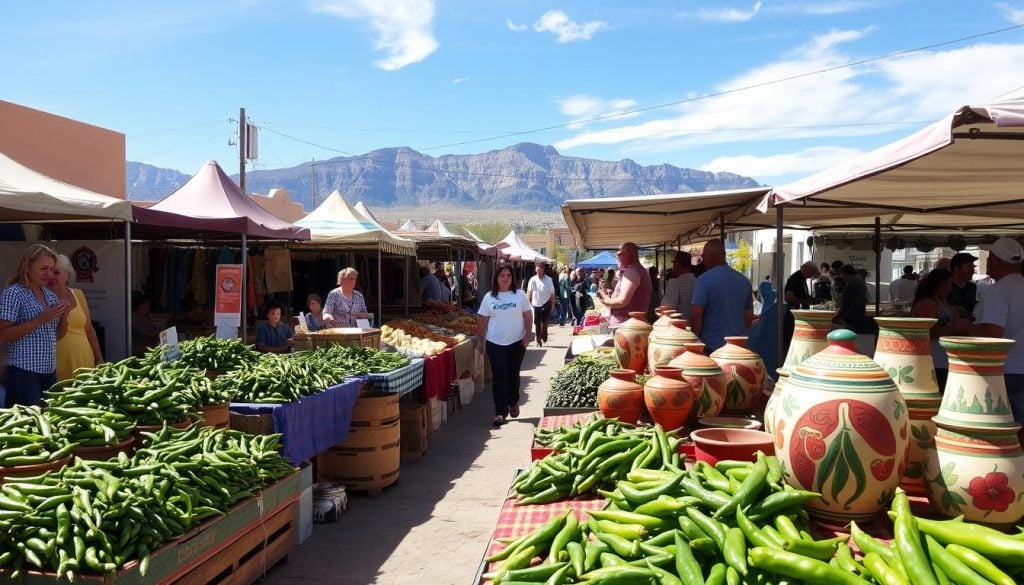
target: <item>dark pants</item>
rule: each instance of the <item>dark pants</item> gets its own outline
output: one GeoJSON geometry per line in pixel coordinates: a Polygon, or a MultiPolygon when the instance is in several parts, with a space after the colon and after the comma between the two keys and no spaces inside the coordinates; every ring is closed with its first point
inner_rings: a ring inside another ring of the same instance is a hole
{"type": "Polygon", "coordinates": [[[509,415],[509,405],[518,405],[520,398],[520,371],[525,353],[525,349],[521,341],[505,346],[486,341],[486,348],[487,354],[491,364],[492,378],[492,391],[495,409],[495,414],[504,417],[509,415]]]}
{"type": "Polygon", "coordinates": [[[547,343],[547,327],[551,309],[551,303],[547,303],[540,307],[533,306],[533,313],[536,335],[536,339],[540,342],[547,343]]]}
{"type": "Polygon", "coordinates": [[[1006,386],[1008,398],[1014,419],[1018,423],[1024,422],[1024,374],[1004,374],[1004,381],[1006,386]]]}
{"type": "Polygon", "coordinates": [[[13,366],[7,366],[5,369],[4,384],[6,391],[5,407],[10,407],[16,404],[32,406],[41,404],[43,391],[48,389],[56,383],[56,372],[45,374],[36,373],[13,366]]]}
{"type": "Polygon", "coordinates": [[[559,312],[558,313],[558,321],[560,326],[563,326],[567,320],[571,320],[572,318],[569,298],[560,298],[558,301],[559,312]]]}

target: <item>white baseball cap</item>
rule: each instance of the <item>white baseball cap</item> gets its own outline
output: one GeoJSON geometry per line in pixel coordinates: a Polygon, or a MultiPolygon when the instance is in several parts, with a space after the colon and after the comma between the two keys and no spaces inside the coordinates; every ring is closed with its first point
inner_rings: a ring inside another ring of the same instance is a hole
{"type": "Polygon", "coordinates": [[[993,244],[983,247],[987,250],[1005,262],[1016,264],[1021,263],[1024,258],[1024,248],[1018,241],[1005,237],[997,239],[993,244]]]}

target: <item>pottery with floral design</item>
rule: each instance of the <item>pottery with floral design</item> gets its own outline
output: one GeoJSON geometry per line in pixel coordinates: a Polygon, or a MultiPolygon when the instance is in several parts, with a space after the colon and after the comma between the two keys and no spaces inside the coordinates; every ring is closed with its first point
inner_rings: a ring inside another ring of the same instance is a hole
{"type": "Polygon", "coordinates": [[[772,392],[767,401],[764,411],[763,417],[764,431],[771,433],[775,431],[775,412],[783,394],[785,383],[789,376],[789,371],[784,367],[779,367],[776,372],[778,377],[776,381],[772,392]]]}
{"type": "Polygon", "coordinates": [[[829,345],[826,338],[831,328],[834,313],[829,311],[811,310],[791,310],[795,325],[792,339],[784,361],[784,366],[792,370],[804,360],[824,349],[829,345]]]}
{"type": "Polygon", "coordinates": [[[774,423],[776,452],[788,483],[796,487],[821,493],[822,497],[807,503],[808,511],[818,516],[837,521],[865,520],[873,517],[886,506],[893,496],[905,469],[909,445],[909,420],[906,403],[890,377],[870,358],[855,351],[857,335],[850,330],[838,330],[828,335],[828,347],[806,359],[791,372],[775,410],[774,423]]]}
{"type": "Polygon", "coordinates": [[[642,414],[644,406],[644,387],[636,382],[636,374],[633,370],[625,369],[612,369],[610,373],[610,377],[599,385],[597,394],[600,413],[607,418],[617,418],[625,423],[636,424],[642,414]]]}
{"type": "Polygon", "coordinates": [[[675,358],[685,351],[685,344],[699,342],[699,338],[687,329],[687,321],[683,319],[674,317],[669,320],[669,326],[661,328],[653,332],[651,336],[648,351],[648,366],[652,369],[657,366],[667,365],[675,358]]]}
{"type": "Polygon", "coordinates": [[[934,438],[935,447],[928,455],[922,468],[929,501],[936,510],[949,517],[963,515],[966,520],[989,524],[1009,524],[1018,522],[1024,515],[1024,453],[1014,431],[1001,430],[987,431],[970,430],[959,432],[940,426],[934,438]]]}
{"type": "Polygon", "coordinates": [[[647,409],[654,422],[661,425],[665,430],[672,430],[682,427],[694,406],[694,391],[692,386],[682,379],[682,369],[678,367],[666,366],[656,366],[653,375],[644,385],[644,396],[647,409]]]}
{"type": "Polygon", "coordinates": [[[1004,378],[1004,363],[1014,340],[982,337],[941,337],[939,342],[949,357],[949,373],[939,412],[933,419],[938,425],[956,429],[970,428],[983,430],[1020,428],[1013,418],[1007,396],[1004,378]]]}
{"type": "Polygon", "coordinates": [[[631,370],[638,374],[646,372],[648,343],[652,327],[644,320],[646,312],[629,312],[629,318],[614,330],[614,345],[616,358],[620,368],[631,370]]]}
{"type": "Polygon", "coordinates": [[[725,371],[726,381],[726,398],[723,412],[744,414],[753,411],[763,391],[766,374],[764,362],[758,354],[746,348],[748,337],[738,336],[726,336],[724,341],[727,343],[709,355],[725,371]]]}
{"type": "Polygon", "coordinates": [[[725,395],[726,379],[724,371],[714,360],[704,354],[704,344],[697,342],[685,343],[685,351],[670,362],[670,366],[681,367],[683,371],[683,379],[693,387],[696,401],[696,406],[691,413],[689,422],[692,427],[698,417],[707,416],[717,416],[721,411],[725,403],[725,395]]]}
{"type": "Polygon", "coordinates": [[[931,353],[931,340],[930,331],[936,320],[931,318],[879,318],[874,319],[879,327],[879,332],[874,359],[891,377],[906,401],[911,422],[910,456],[900,487],[912,495],[925,495],[925,488],[922,473],[922,465],[927,451],[934,448],[932,439],[937,429],[931,418],[937,414],[942,397],[938,385],[931,353]]]}

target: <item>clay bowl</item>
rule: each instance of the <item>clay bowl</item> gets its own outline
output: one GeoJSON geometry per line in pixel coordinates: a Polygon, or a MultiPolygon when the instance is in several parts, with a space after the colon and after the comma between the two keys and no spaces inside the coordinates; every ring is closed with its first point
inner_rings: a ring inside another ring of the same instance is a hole
{"type": "Polygon", "coordinates": [[[697,461],[704,461],[713,465],[721,460],[754,461],[756,452],[761,451],[768,455],[774,454],[774,444],[772,435],[759,430],[728,428],[706,428],[693,431],[690,436],[695,445],[695,457],[697,461]]]}
{"type": "Polygon", "coordinates": [[[36,476],[49,471],[56,471],[61,469],[71,462],[73,455],[68,455],[61,459],[38,464],[4,467],[0,467],[0,484],[3,484],[5,479],[11,479],[36,476]]]}
{"type": "Polygon", "coordinates": [[[106,461],[117,456],[121,451],[131,455],[136,439],[134,435],[129,434],[124,440],[115,445],[101,446],[79,446],[72,450],[72,454],[85,460],[106,461]]]}
{"type": "Polygon", "coordinates": [[[760,430],[762,426],[760,422],[750,419],[735,417],[708,416],[699,418],[698,423],[701,428],[722,428],[741,429],[760,430]]]}

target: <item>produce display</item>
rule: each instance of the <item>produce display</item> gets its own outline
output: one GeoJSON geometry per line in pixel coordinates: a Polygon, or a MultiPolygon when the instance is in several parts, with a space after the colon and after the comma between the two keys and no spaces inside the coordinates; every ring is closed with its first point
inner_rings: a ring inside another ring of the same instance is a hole
{"type": "MultiPolygon", "coordinates": [[[[239,339],[222,339],[212,336],[206,336],[184,341],[179,344],[181,355],[174,363],[180,365],[205,370],[214,370],[220,372],[228,372],[252,366],[259,360],[261,354],[251,346],[245,344],[239,339]]],[[[150,352],[159,352],[161,348],[155,348],[150,352]]]]}
{"type": "Polygon", "coordinates": [[[554,453],[532,463],[515,481],[512,486],[517,495],[517,503],[521,505],[550,502],[589,493],[601,492],[602,488],[611,487],[616,480],[625,478],[628,472],[638,470],[662,470],[680,465],[678,447],[682,440],[669,437],[659,426],[640,428],[607,418],[597,418],[589,422],[559,431],[555,434],[538,430],[535,438],[539,444],[552,448],[554,453]]]}
{"type": "Polygon", "coordinates": [[[135,358],[129,358],[119,362],[101,364],[91,369],[79,369],[74,377],[56,384],[46,392],[48,406],[66,409],[89,408],[118,413],[127,416],[140,425],[160,425],[165,422],[173,423],[198,418],[199,408],[205,404],[220,404],[227,401],[225,395],[212,388],[209,380],[203,371],[135,358]]]}
{"type": "MultiPolygon", "coordinates": [[[[17,405],[9,409],[0,409],[0,467],[10,467],[40,464],[61,459],[68,456],[76,444],[68,441],[60,429],[56,429],[38,407],[17,405]]],[[[1,511],[6,508],[0,507],[0,518],[4,517],[1,511]]]]}
{"type": "Polygon", "coordinates": [[[394,348],[398,351],[416,355],[438,355],[446,349],[455,345],[467,339],[466,335],[459,334],[454,336],[442,335],[434,332],[426,326],[413,321],[400,319],[390,321],[381,327],[381,338],[383,343],[394,348]]]}
{"type": "Polygon", "coordinates": [[[90,407],[64,407],[50,406],[43,413],[61,433],[71,442],[83,447],[92,447],[115,446],[128,438],[136,425],[135,419],[119,412],[90,407]]]}
{"type": "Polygon", "coordinates": [[[549,407],[576,408],[597,408],[597,387],[608,378],[610,370],[617,367],[614,350],[610,348],[600,348],[578,356],[556,373],[552,380],[545,405],[549,407]]]}
{"type": "Polygon", "coordinates": [[[432,310],[430,311],[416,315],[412,318],[417,322],[450,330],[454,332],[469,335],[475,335],[477,324],[477,319],[475,315],[460,311],[445,312],[441,313],[432,310]]]}
{"type": "Polygon", "coordinates": [[[110,574],[133,560],[140,560],[140,573],[147,574],[150,553],[211,517],[226,514],[230,506],[295,470],[279,454],[279,435],[249,436],[242,432],[194,426],[184,431],[165,427],[131,457],[124,454],[105,462],[78,460],[72,465],[37,477],[7,480],[0,489],[0,568],[11,571],[10,580],[20,579],[29,568],[53,572],[71,582],[80,574],[110,574]]]}

